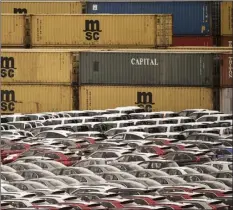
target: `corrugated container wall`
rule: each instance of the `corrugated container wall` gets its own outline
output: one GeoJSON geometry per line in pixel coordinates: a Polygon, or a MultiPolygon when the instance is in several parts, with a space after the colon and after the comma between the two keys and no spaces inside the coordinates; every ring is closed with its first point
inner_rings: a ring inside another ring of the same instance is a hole
{"type": "Polygon", "coordinates": [[[23,14],[80,14],[84,13],[83,11],[85,8],[85,4],[82,3],[77,1],[66,1],[62,2],[56,1],[49,1],[45,2],[37,1],[24,1],[20,2],[14,1],[2,1],[1,4],[1,13],[23,14]]]}
{"type": "Polygon", "coordinates": [[[221,87],[233,87],[233,54],[224,54],[221,56],[222,58],[221,72],[220,77],[221,75],[220,83],[221,87]]]}
{"type": "Polygon", "coordinates": [[[57,50],[51,51],[42,51],[18,50],[12,50],[2,49],[1,54],[1,79],[2,83],[68,83],[77,82],[77,68],[79,60],[78,61],[78,56],[73,55],[71,52],[65,52],[57,50]]]}
{"type": "Polygon", "coordinates": [[[25,32],[26,26],[25,22],[26,20],[24,15],[13,15],[1,14],[1,46],[4,47],[23,47],[25,46],[26,30],[25,32]]]}
{"type": "Polygon", "coordinates": [[[214,54],[208,53],[164,53],[156,52],[152,53],[148,52],[135,53],[123,52],[103,52],[80,52],[80,84],[92,84],[115,85],[141,85],[186,86],[213,86],[213,68],[214,54]]]}
{"type": "Polygon", "coordinates": [[[149,47],[153,48],[157,46],[168,46],[172,44],[172,15],[33,15],[31,20],[32,42],[32,46],[37,47],[46,47],[50,46],[55,47],[75,47],[79,46],[106,47],[149,47]]]}
{"type": "Polygon", "coordinates": [[[213,46],[213,37],[211,36],[173,36],[173,38],[172,45],[175,46],[213,46]]]}
{"type": "Polygon", "coordinates": [[[35,113],[49,111],[53,111],[70,110],[74,109],[73,105],[73,90],[71,86],[54,85],[48,86],[50,85],[1,85],[1,113],[35,113]]]}
{"type": "Polygon", "coordinates": [[[220,111],[227,114],[227,113],[232,114],[233,110],[233,91],[232,93],[233,88],[223,88],[222,90],[221,88],[220,95],[220,111]]]}
{"type": "Polygon", "coordinates": [[[229,2],[221,2],[221,35],[223,36],[227,36],[232,35],[232,6],[233,2],[231,1],[227,1],[229,2]]]}
{"type": "Polygon", "coordinates": [[[80,107],[81,110],[101,109],[105,109],[114,108],[120,106],[133,106],[137,105],[143,107],[147,110],[159,111],[164,110],[178,111],[189,108],[200,108],[211,109],[213,108],[212,95],[212,89],[207,88],[181,87],[143,87],[137,86],[132,87],[126,86],[122,87],[112,86],[81,86],[79,95],[80,107]]]}
{"type": "Polygon", "coordinates": [[[174,27],[173,29],[174,35],[197,35],[195,36],[204,35],[211,35],[212,31],[211,30],[211,2],[200,1],[184,2],[179,2],[97,2],[87,2],[87,13],[92,14],[104,13],[119,14],[173,14],[173,23],[174,27]]]}

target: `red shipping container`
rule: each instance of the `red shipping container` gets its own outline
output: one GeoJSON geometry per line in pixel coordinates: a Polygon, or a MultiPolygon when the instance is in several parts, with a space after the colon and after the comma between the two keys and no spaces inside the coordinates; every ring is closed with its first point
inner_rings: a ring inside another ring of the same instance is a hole
{"type": "Polygon", "coordinates": [[[233,72],[232,74],[233,68],[233,54],[222,54],[222,59],[220,73],[220,83],[221,87],[226,88],[228,87],[229,88],[233,87],[233,72]]]}
{"type": "Polygon", "coordinates": [[[228,46],[232,47],[233,45],[233,37],[231,36],[221,36],[221,46],[228,46]]]}
{"type": "Polygon", "coordinates": [[[213,46],[213,37],[211,36],[173,36],[173,44],[171,45],[176,46],[213,46]]]}

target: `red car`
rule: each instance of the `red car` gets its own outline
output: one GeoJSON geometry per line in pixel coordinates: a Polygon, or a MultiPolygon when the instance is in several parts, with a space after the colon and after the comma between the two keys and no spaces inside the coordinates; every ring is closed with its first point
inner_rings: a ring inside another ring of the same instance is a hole
{"type": "Polygon", "coordinates": [[[31,147],[41,145],[37,143],[15,143],[10,145],[8,146],[10,147],[3,148],[1,151],[1,158],[2,160],[9,156],[9,155],[16,154],[20,154],[30,149],[31,147]]]}
{"type": "Polygon", "coordinates": [[[101,204],[93,202],[87,203],[89,202],[82,201],[84,202],[80,201],[80,203],[73,203],[70,201],[68,201],[64,203],[59,203],[61,204],[68,205],[72,207],[77,207],[82,210],[106,210],[106,208],[101,205],[101,204]]]}
{"type": "Polygon", "coordinates": [[[81,157],[72,152],[64,152],[58,151],[60,152],[55,151],[45,150],[43,156],[46,157],[51,158],[51,159],[59,162],[65,165],[66,166],[72,166],[73,164],[81,159],[81,157]]]}
{"type": "Polygon", "coordinates": [[[95,201],[103,205],[104,207],[109,208],[115,208],[120,209],[126,207],[135,207],[133,206],[137,207],[139,205],[137,204],[131,199],[127,199],[111,198],[104,198],[102,199],[101,199],[95,201]]]}
{"type": "Polygon", "coordinates": [[[13,162],[22,157],[34,156],[40,154],[40,156],[43,156],[43,151],[44,153],[45,149],[35,148],[31,147],[27,150],[26,150],[21,153],[14,154],[10,155],[8,155],[8,157],[3,160],[3,164],[5,164],[13,162]]]}
{"type": "Polygon", "coordinates": [[[159,196],[143,195],[132,195],[134,196],[130,196],[127,198],[133,199],[135,203],[139,204],[140,205],[153,205],[151,206],[158,204],[160,202],[169,202],[169,201],[166,197],[158,195],[159,196]]]}
{"type": "Polygon", "coordinates": [[[142,146],[138,146],[137,149],[139,152],[152,153],[154,153],[160,156],[167,154],[168,152],[172,152],[174,151],[170,146],[164,145],[163,146],[159,145],[144,145],[142,146]]]}
{"type": "Polygon", "coordinates": [[[202,193],[206,196],[210,198],[214,198],[219,199],[217,198],[232,196],[233,192],[232,190],[228,190],[214,189],[201,189],[197,191],[201,193],[202,193]]]}
{"type": "Polygon", "coordinates": [[[182,201],[180,200],[196,199],[207,199],[204,195],[203,193],[198,193],[182,192],[170,192],[166,193],[161,193],[161,195],[166,197],[169,200],[173,202],[182,201]]]}

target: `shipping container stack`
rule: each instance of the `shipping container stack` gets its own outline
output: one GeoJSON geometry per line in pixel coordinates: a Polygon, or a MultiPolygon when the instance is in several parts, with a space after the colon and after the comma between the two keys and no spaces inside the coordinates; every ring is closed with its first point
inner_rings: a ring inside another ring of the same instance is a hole
{"type": "Polygon", "coordinates": [[[230,32],[221,23],[225,17],[221,12],[230,6],[224,2],[118,2],[51,2],[20,2],[4,1],[1,8],[2,12],[1,36],[3,49],[1,53],[1,75],[2,79],[1,102],[1,113],[10,113],[17,112],[24,113],[78,109],[106,109],[115,107],[136,105],[144,108],[148,111],[170,110],[177,111],[188,108],[198,108],[219,109],[233,111],[228,102],[231,89],[222,88],[232,88],[232,53],[230,47],[216,46],[221,45],[223,36],[230,32]]]}

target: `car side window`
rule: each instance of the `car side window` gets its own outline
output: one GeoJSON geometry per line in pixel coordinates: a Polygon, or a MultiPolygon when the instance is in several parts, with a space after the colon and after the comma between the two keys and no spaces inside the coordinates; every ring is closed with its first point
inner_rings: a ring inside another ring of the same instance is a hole
{"type": "Polygon", "coordinates": [[[127,156],[123,156],[119,158],[118,161],[121,162],[128,162],[129,157],[127,156]]]}
{"type": "Polygon", "coordinates": [[[44,169],[48,169],[48,166],[44,163],[38,162],[33,163],[39,166],[44,169]]]}
{"type": "Polygon", "coordinates": [[[11,146],[11,150],[23,150],[24,148],[24,146],[19,144],[16,144],[11,146]]]}
{"type": "Polygon", "coordinates": [[[103,156],[105,158],[113,158],[118,157],[115,153],[111,152],[105,152],[103,156]]]}
{"type": "Polygon", "coordinates": [[[146,200],[140,199],[134,199],[134,201],[136,204],[143,205],[148,205],[150,204],[145,201],[146,200]]]}
{"type": "Polygon", "coordinates": [[[63,173],[65,175],[70,175],[75,174],[77,173],[72,173],[72,170],[66,169],[68,170],[64,170],[63,173]]]}
{"type": "Polygon", "coordinates": [[[105,207],[110,208],[110,209],[115,208],[115,206],[109,202],[102,202],[101,204],[105,207]]]}
{"type": "Polygon", "coordinates": [[[205,192],[205,195],[210,198],[216,198],[217,196],[213,193],[209,192],[205,192]]]}
{"type": "Polygon", "coordinates": [[[24,169],[24,167],[20,165],[12,165],[11,167],[17,171],[23,171],[24,169]]]}
{"type": "Polygon", "coordinates": [[[169,169],[169,174],[174,175],[182,175],[182,174],[179,170],[171,169],[170,171],[169,169]]]}
{"type": "Polygon", "coordinates": [[[144,168],[148,168],[150,164],[150,168],[151,168],[151,164],[148,162],[144,162],[140,164],[139,165],[144,168]]]}
{"type": "Polygon", "coordinates": [[[140,177],[146,177],[144,178],[149,177],[149,174],[146,172],[139,172],[137,176],[140,177]]]}
{"type": "Polygon", "coordinates": [[[56,133],[47,133],[47,136],[45,137],[50,138],[63,138],[63,135],[56,133]]]}
{"type": "Polygon", "coordinates": [[[114,136],[114,139],[124,139],[124,134],[116,134],[118,135],[114,136]]]}
{"type": "Polygon", "coordinates": [[[110,174],[106,174],[105,176],[104,174],[104,179],[109,180],[118,180],[118,178],[114,175],[110,174]]]}
{"type": "Polygon", "coordinates": [[[90,156],[93,158],[102,158],[103,154],[102,152],[97,152],[93,154],[90,156]]]}
{"type": "Polygon", "coordinates": [[[20,189],[25,191],[29,189],[28,188],[26,185],[22,184],[18,184],[17,187],[20,189]]]}
{"type": "Polygon", "coordinates": [[[192,157],[188,156],[190,155],[184,154],[181,156],[181,160],[187,161],[191,161],[192,159],[192,157]]]}
{"type": "Polygon", "coordinates": [[[143,139],[141,137],[136,135],[130,134],[126,134],[126,138],[124,139],[129,140],[138,140],[143,139]]]}
{"type": "Polygon", "coordinates": [[[109,136],[112,136],[116,134],[116,130],[109,130],[111,131],[107,131],[105,134],[109,136]]]}
{"type": "Polygon", "coordinates": [[[155,180],[161,184],[169,184],[167,180],[163,178],[159,178],[155,180]]]}
{"type": "Polygon", "coordinates": [[[128,157],[128,162],[136,162],[137,160],[137,156],[131,155],[128,157]]]}
{"type": "Polygon", "coordinates": [[[60,159],[60,157],[56,154],[51,153],[47,153],[46,152],[45,157],[48,157],[52,159],[60,159]]]}
{"type": "Polygon", "coordinates": [[[158,162],[152,162],[151,164],[151,168],[154,169],[161,169],[162,165],[162,163],[158,162]]]}
{"type": "Polygon", "coordinates": [[[187,137],[186,140],[196,140],[197,139],[197,135],[191,135],[187,137]]]}

